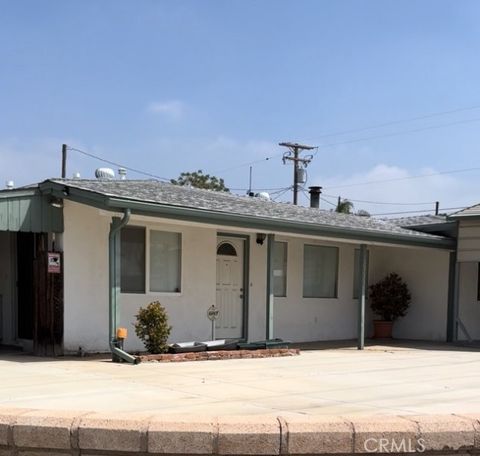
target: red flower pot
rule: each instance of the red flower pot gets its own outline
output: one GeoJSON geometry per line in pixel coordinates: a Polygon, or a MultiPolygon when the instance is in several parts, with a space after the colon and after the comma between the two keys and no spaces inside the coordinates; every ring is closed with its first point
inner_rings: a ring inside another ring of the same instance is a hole
{"type": "Polygon", "coordinates": [[[379,339],[388,339],[392,338],[392,332],[393,322],[391,321],[374,320],[374,338],[379,339]]]}

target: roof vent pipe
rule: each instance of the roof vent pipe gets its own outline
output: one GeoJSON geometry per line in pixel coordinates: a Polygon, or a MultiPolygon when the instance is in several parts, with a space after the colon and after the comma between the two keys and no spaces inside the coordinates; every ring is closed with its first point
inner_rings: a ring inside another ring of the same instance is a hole
{"type": "Polygon", "coordinates": [[[6,189],[11,190],[14,188],[14,181],[12,180],[8,180],[5,185],[6,187],[6,189]]]}
{"type": "Polygon", "coordinates": [[[118,169],[118,173],[120,180],[126,180],[127,174],[127,170],[124,168],[122,167],[118,169]]]}
{"type": "Polygon", "coordinates": [[[311,186],[309,187],[310,201],[310,207],[315,208],[319,208],[320,202],[320,198],[322,187],[320,186],[311,186]]]}

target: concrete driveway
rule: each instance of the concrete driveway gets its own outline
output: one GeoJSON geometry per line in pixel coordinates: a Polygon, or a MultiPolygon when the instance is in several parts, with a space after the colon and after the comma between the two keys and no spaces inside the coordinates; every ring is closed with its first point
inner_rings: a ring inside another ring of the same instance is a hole
{"type": "Polygon", "coordinates": [[[0,355],[0,406],[45,409],[72,409],[76,410],[207,414],[300,414],[317,415],[360,414],[427,414],[480,412],[480,351],[440,345],[410,345],[393,347],[374,345],[361,352],[349,347],[303,351],[298,357],[174,363],[145,363],[136,366],[112,363],[107,359],[90,358],[50,359],[34,358],[22,355],[0,355]]]}

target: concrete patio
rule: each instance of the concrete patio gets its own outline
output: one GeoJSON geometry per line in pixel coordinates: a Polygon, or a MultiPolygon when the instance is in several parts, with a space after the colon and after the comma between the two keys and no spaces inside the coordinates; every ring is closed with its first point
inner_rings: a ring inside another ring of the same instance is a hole
{"type": "Polygon", "coordinates": [[[16,353],[0,353],[0,407],[13,407],[56,410],[66,409],[111,412],[178,414],[239,415],[395,415],[458,413],[474,413],[480,411],[480,353],[478,349],[440,344],[424,344],[416,342],[390,345],[370,345],[361,353],[349,344],[307,344],[301,355],[297,357],[175,363],[146,363],[138,365],[114,364],[107,359],[98,357],[53,359],[36,358],[16,353]]]}

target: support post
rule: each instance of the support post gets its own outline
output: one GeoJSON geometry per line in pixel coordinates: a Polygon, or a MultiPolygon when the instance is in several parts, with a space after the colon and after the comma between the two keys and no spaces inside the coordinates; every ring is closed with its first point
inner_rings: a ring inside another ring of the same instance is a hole
{"type": "Polygon", "coordinates": [[[454,342],[457,324],[456,303],[457,277],[457,270],[458,268],[456,252],[450,252],[449,261],[449,279],[448,294],[447,317],[447,333],[446,342],[454,342]]]}
{"type": "Polygon", "coordinates": [[[358,298],[359,302],[358,313],[358,341],[357,346],[358,350],[363,350],[365,342],[365,309],[367,286],[366,282],[367,278],[367,248],[366,244],[360,244],[360,278],[358,298]]]}
{"type": "Polygon", "coordinates": [[[459,290],[460,284],[460,263],[456,260],[455,269],[454,286],[453,309],[454,318],[453,337],[453,342],[458,342],[459,316],[459,296],[460,288],[459,290]]]}
{"type": "Polygon", "coordinates": [[[273,259],[274,238],[274,234],[267,234],[267,275],[266,298],[266,339],[273,339],[274,335],[273,321],[274,291],[273,259]]]}

